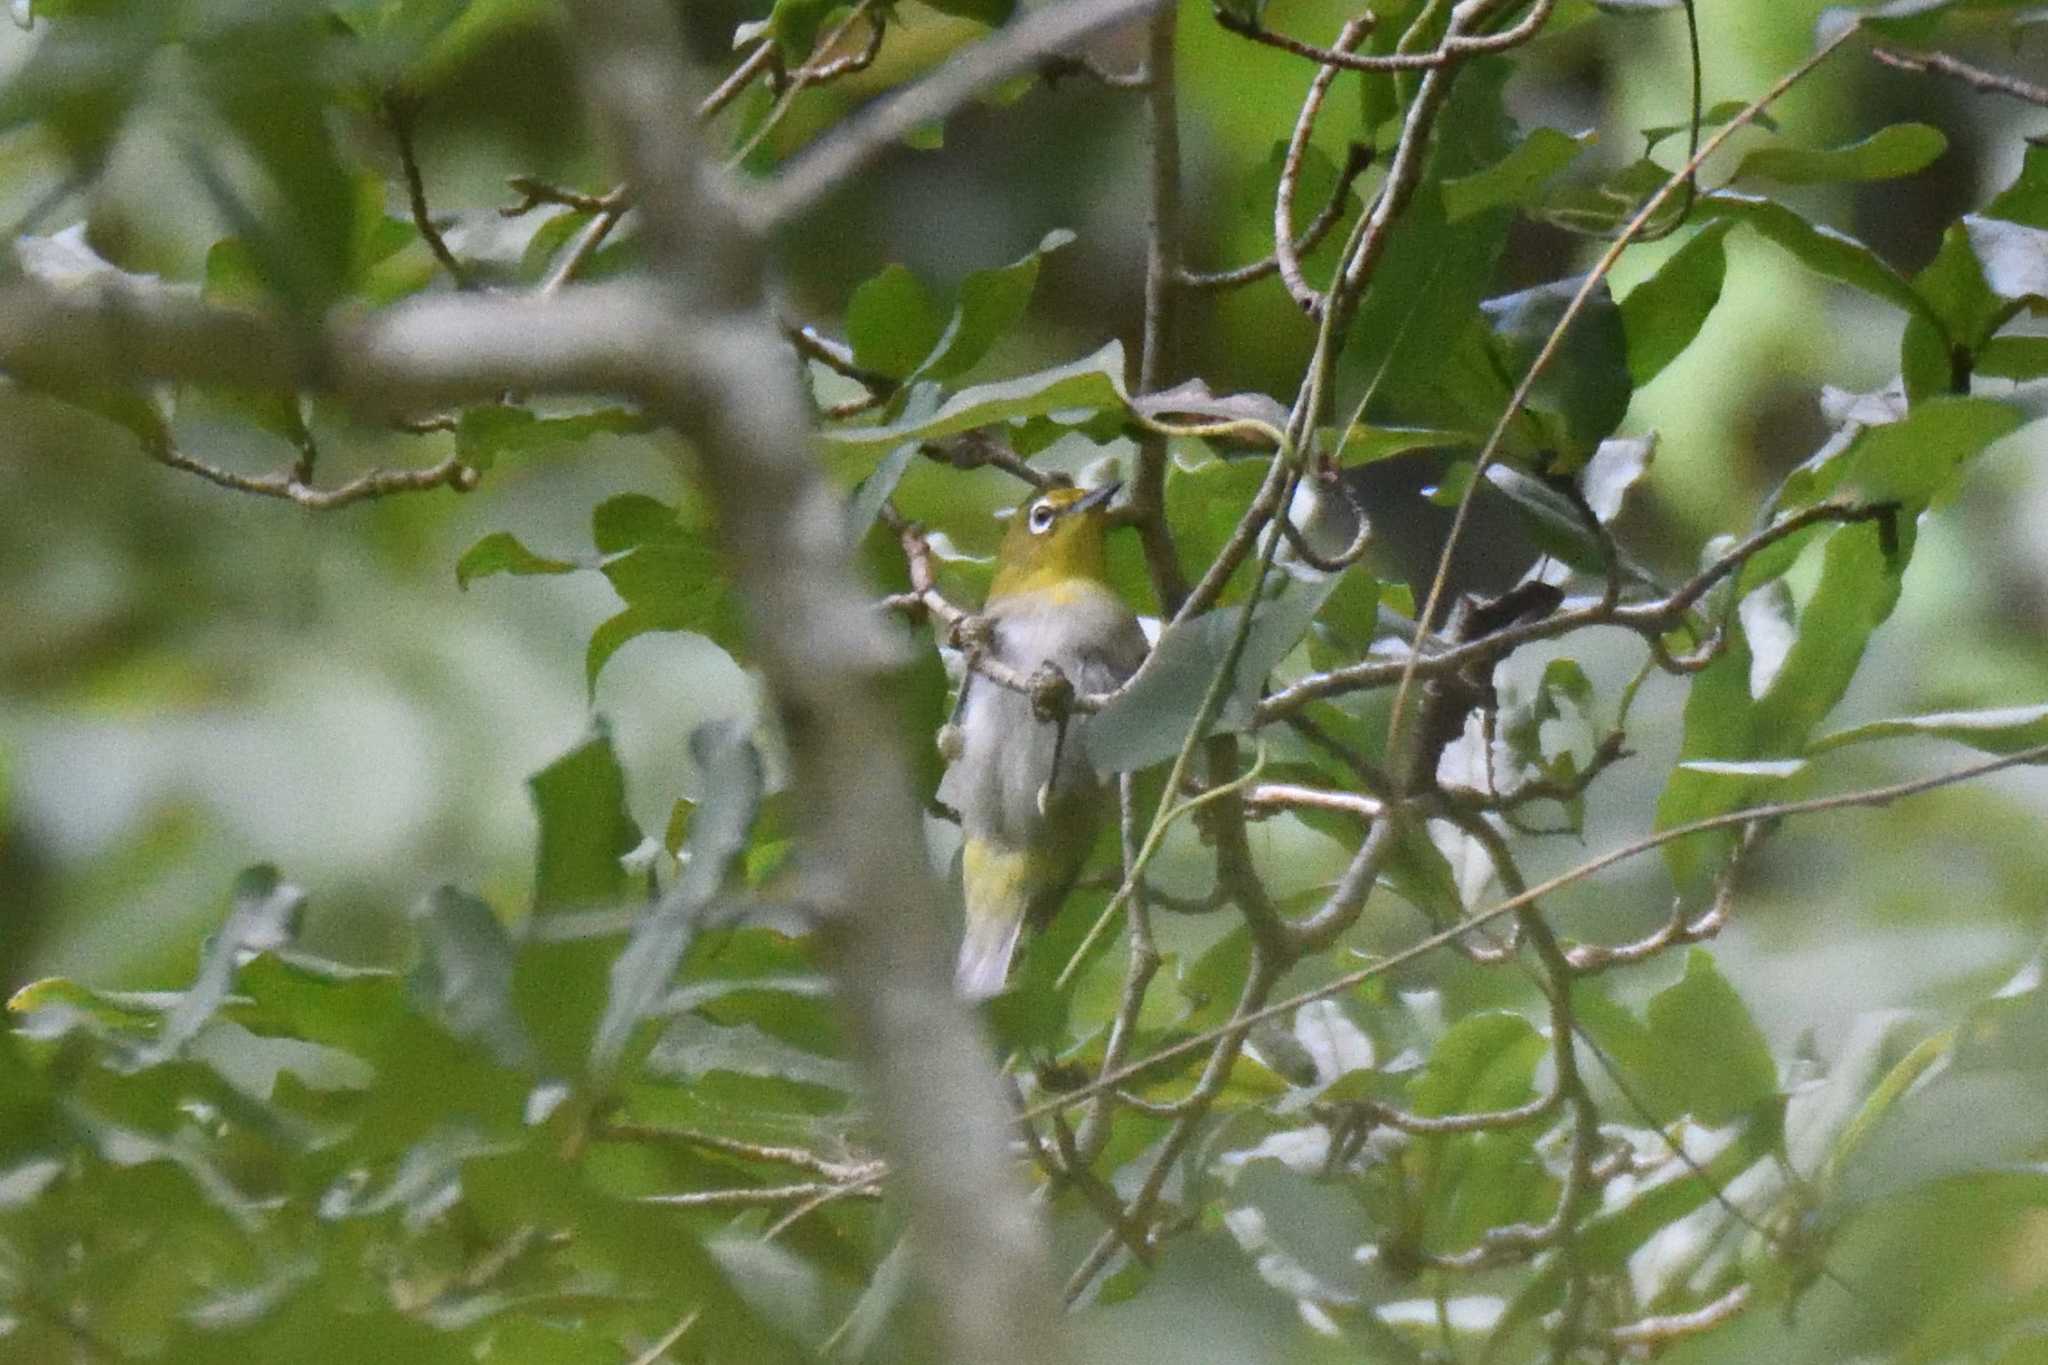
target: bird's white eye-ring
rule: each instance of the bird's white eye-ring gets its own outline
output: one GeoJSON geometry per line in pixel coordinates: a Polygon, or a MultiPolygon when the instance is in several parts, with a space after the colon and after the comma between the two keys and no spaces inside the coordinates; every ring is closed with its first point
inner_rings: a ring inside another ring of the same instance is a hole
{"type": "Polygon", "coordinates": [[[1056,517],[1056,510],[1051,503],[1041,501],[1032,506],[1028,515],[1028,525],[1033,534],[1044,534],[1050,529],[1056,517]]]}

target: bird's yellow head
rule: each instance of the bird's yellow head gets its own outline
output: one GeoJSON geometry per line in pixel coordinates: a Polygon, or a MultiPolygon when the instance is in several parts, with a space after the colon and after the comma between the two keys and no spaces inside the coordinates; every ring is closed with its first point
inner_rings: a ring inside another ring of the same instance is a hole
{"type": "Polygon", "coordinates": [[[1113,482],[1097,489],[1051,488],[1034,496],[1014,513],[998,552],[997,567],[988,600],[1024,593],[1056,591],[1083,583],[1107,583],[1106,536],[1111,526],[1108,504],[1121,485],[1113,482]]]}

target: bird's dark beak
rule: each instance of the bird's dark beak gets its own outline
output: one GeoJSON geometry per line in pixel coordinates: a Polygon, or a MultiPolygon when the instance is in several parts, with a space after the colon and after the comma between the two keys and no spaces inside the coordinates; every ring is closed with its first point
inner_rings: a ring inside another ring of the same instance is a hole
{"type": "Polygon", "coordinates": [[[1082,498],[1071,504],[1066,510],[1070,513],[1079,513],[1094,508],[1105,506],[1121,489],[1121,481],[1113,481],[1090,492],[1082,498]]]}

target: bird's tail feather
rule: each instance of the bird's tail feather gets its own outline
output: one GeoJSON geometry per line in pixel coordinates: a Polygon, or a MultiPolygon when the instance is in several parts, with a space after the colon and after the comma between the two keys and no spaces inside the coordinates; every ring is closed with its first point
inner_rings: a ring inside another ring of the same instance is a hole
{"type": "Polygon", "coordinates": [[[956,976],[957,988],[962,996],[971,1000],[985,999],[999,993],[1005,985],[1010,964],[1021,935],[1024,921],[1020,918],[1005,922],[998,920],[969,920],[961,947],[956,976]]]}
{"type": "Polygon", "coordinates": [[[1032,902],[1034,859],[1028,851],[1004,848],[984,839],[971,836],[964,841],[962,853],[966,922],[956,975],[957,989],[967,999],[984,999],[1002,991],[1032,902]]]}

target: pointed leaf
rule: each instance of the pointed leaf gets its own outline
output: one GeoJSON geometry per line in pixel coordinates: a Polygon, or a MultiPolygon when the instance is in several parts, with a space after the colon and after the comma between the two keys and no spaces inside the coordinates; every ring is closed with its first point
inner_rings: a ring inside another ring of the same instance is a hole
{"type": "Polygon", "coordinates": [[[457,1039],[483,1048],[501,1065],[515,1069],[532,1066],[533,1050],[512,999],[515,959],[514,945],[490,905],[451,886],[442,886],[418,903],[410,916],[420,945],[420,958],[405,983],[409,997],[457,1039]]]}
{"type": "Polygon", "coordinates": [[[132,1059],[133,1068],[149,1067],[173,1058],[194,1039],[224,1002],[243,954],[283,946],[293,938],[306,897],[300,889],[283,881],[276,867],[261,865],[246,869],[235,881],[227,923],[208,940],[196,979],[166,1016],[155,1040],[137,1050],[132,1059]]]}
{"type": "Polygon", "coordinates": [[[1124,356],[1121,343],[1113,341],[1086,359],[1015,379],[961,390],[928,417],[888,425],[832,429],[820,434],[829,447],[879,454],[907,440],[931,440],[981,427],[1028,417],[1072,414],[1070,425],[1100,412],[1123,413],[1129,408],[1124,382],[1124,356]]]}
{"type": "Polygon", "coordinates": [[[534,904],[536,914],[615,905],[627,897],[630,880],[619,860],[641,843],[641,835],[625,805],[624,778],[607,733],[601,727],[595,736],[533,776],[528,784],[540,823],[534,904]]]}
{"type": "Polygon", "coordinates": [[[592,1045],[589,1070],[603,1082],[615,1073],[636,1028],[665,995],[712,898],[722,889],[744,847],[763,791],[760,758],[744,729],[728,722],[700,726],[691,737],[691,751],[704,780],[704,794],[692,809],[682,870],[669,890],[637,919],[627,944],[612,964],[607,1004],[592,1045]]]}
{"type": "Polygon", "coordinates": [[[1806,749],[1812,755],[1848,745],[1908,736],[1928,736],[1956,741],[1987,753],[2010,754],[2048,743],[2048,703],[1967,711],[1932,713],[1869,722],[1815,738],[1806,749]]]}
{"type": "Polygon", "coordinates": [[[1589,130],[1575,136],[1554,128],[1539,125],[1504,158],[1483,170],[1442,182],[1443,206],[1447,220],[1454,224],[1493,208],[1526,206],[1538,202],[1542,187],[1597,141],[1597,133],[1589,130]]]}
{"type": "MultiPolygon", "coordinates": [[[[1217,608],[1167,629],[1125,692],[1087,722],[1087,752],[1101,774],[1141,769],[1178,753],[1239,628],[1243,606],[1217,608]]],[[[1318,583],[1288,578],[1279,592],[1258,605],[1230,687],[1211,732],[1239,731],[1249,721],[1258,689],[1270,671],[1297,645],[1340,579],[1331,574],[1318,583]]]]}
{"type": "Polygon", "coordinates": [[[1692,236],[1650,276],[1629,293],[1620,305],[1626,337],[1629,373],[1638,387],[1648,383],[1691,344],[1722,295],[1726,264],[1724,240],[1732,225],[1725,221],[1708,224],[1692,236]]]}
{"type": "Polygon", "coordinates": [[[1740,997],[1718,971],[1706,949],[1695,947],[1688,953],[1683,979],[1651,998],[1647,1023],[1658,1066],[1651,1075],[1634,1078],[1647,1088],[1662,1118],[1688,1113],[1705,1126],[1717,1126],[1751,1110],[1777,1092],[1778,1070],[1765,1041],[1740,997]]]}
{"type": "Polygon", "coordinates": [[[1766,178],[1785,184],[1841,183],[1889,179],[1913,174],[1933,163],[1947,148],[1947,139],[1939,130],[1925,123],[1902,123],[1889,126],[1857,142],[1840,147],[1823,149],[1772,145],[1753,150],[1744,157],[1732,179],[1766,178]]]}
{"type": "Polygon", "coordinates": [[[456,566],[457,585],[464,590],[477,578],[498,574],[508,574],[516,576],[557,575],[575,571],[579,566],[572,562],[542,556],[529,549],[510,532],[495,532],[481,539],[462,555],[456,566]]]}

